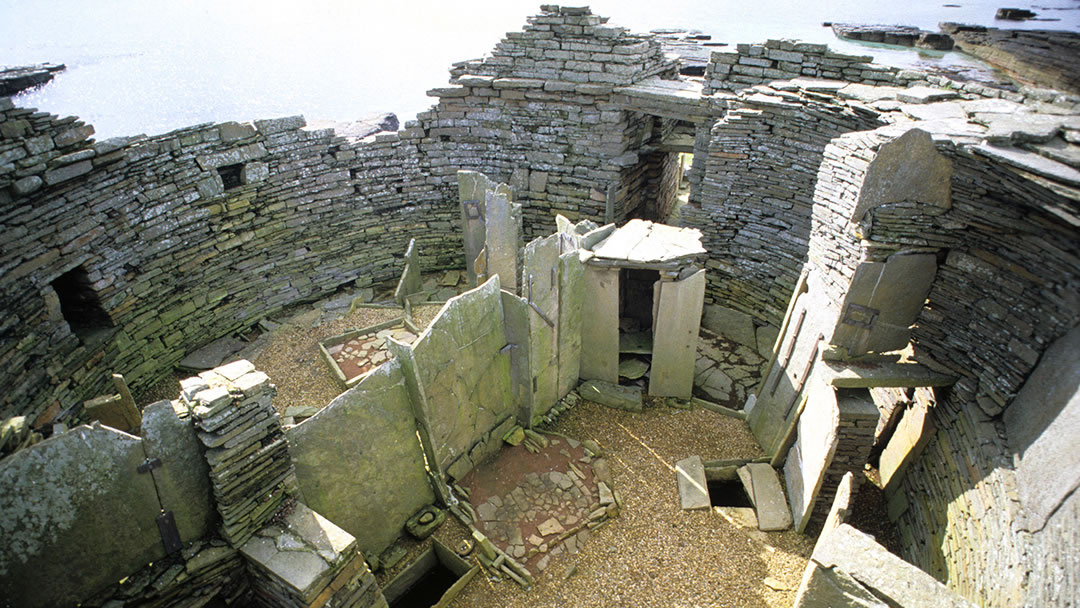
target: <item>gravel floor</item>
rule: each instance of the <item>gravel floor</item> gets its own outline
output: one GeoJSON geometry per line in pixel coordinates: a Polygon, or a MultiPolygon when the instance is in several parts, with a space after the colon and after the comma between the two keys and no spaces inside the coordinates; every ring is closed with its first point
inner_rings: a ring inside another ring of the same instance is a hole
{"type": "MultiPolygon", "coordinates": [[[[814,540],[794,532],[768,533],[737,525],[721,510],[688,512],[680,510],[673,463],[695,453],[707,460],[763,455],[743,422],[701,409],[683,410],[654,406],[637,415],[586,402],[563,416],[551,429],[580,439],[593,438],[606,450],[617,489],[627,504],[621,516],[596,532],[577,555],[558,555],[529,592],[510,582],[491,583],[481,576],[474,580],[452,605],[458,607],[627,607],[681,608],[791,606],[814,540]]],[[[443,543],[455,542],[451,534],[443,543]]]]}
{"type": "MultiPolygon", "coordinates": [[[[278,389],[273,402],[276,410],[282,414],[289,406],[310,406],[322,408],[344,391],[320,355],[317,342],[353,329],[364,328],[402,316],[403,312],[399,309],[358,308],[341,319],[322,323],[313,327],[302,319],[297,319],[275,330],[266,348],[253,362],[257,369],[267,374],[278,389]]],[[[441,308],[441,305],[422,305],[413,310],[413,320],[421,327],[425,327],[441,308]]]]}
{"type": "MultiPolygon", "coordinates": [[[[312,406],[320,408],[326,405],[343,391],[319,353],[317,342],[353,329],[367,327],[402,316],[402,310],[394,308],[359,308],[339,319],[326,320],[326,315],[317,309],[303,308],[276,320],[282,325],[265,337],[265,346],[252,361],[257,369],[266,373],[277,388],[274,404],[276,410],[282,414],[290,406],[312,406]]],[[[176,372],[134,397],[138,405],[143,406],[156,401],[176,399],[180,392],[179,381],[193,374],[176,372]]],[[[413,321],[422,328],[426,327],[441,309],[442,304],[424,304],[413,308],[413,321]]]]}

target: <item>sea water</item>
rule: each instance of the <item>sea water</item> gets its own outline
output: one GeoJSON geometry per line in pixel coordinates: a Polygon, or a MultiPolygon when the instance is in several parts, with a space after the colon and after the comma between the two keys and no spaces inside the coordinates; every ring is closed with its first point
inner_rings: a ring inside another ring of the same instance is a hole
{"type": "MultiPolygon", "coordinates": [[[[42,88],[17,96],[15,103],[62,115],[75,115],[95,125],[98,139],[142,133],[155,134],[198,123],[304,114],[307,118],[346,121],[379,112],[394,112],[404,121],[433,104],[425,90],[446,85],[451,63],[483,56],[509,31],[519,31],[527,16],[538,13],[541,0],[409,0],[371,2],[367,0],[311,0],[304,2],[257,0],[0,0],[0,66],[46,62],[65,63],[68,69],[42,88]]],[[[661,28],[697,29],[713,36],[713,42],[760,42],[773,37],[826,43],[839,52],[873,55],[877,62],[900,66],[971,64],[960,53],[931,53],[865,46],[836,39],[823,21],[912,25],[933,30],[944,20],[995,26],[994,13],[999,6],[1028,8],[1053,21],[997,22],[998,27],[1080,29],[1080,0],[907,0],[902,2],[873,0],[593,0],[593,12],[638,32],[661,28]]]]}

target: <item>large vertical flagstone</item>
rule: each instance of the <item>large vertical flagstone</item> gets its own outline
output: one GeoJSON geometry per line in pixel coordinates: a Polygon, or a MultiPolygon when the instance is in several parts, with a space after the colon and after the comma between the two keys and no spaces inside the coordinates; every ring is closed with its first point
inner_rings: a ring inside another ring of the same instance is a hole
{"type": "Polygon", "coordinates": [[[594,379],[614,384],[618,383],[619,351],[619,270],[615,268],[603,267],[586,264],[584,279],[582,319],[582,350],[580,374],[582,379],[594,379]]]}
{"type": "Polygon", "coordinates": [[[697,348],[705,285],[705,271],[701,270],[682,280],[659,282],[659,296],[654,303],[655,308],[653,334],[652,366],[649,385],[649,395],[690,398],[693,385],[694,368],[697,356],[697,348]]]}

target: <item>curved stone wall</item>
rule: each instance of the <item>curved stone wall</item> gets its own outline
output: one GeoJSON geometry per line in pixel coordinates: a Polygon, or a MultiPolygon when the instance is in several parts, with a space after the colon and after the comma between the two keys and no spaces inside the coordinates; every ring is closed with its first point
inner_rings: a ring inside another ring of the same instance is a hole
{"type": "Polygon", "coordinates": [[[38,416],[48,408],[65,409],[105,390],[108,372],[123,373],[136,391],[156,381],[192,348],[249,325],[289,303],[318,297],[349,283],[364,285],[395,277],[408,238],[416,236],[427,268],[458,265],[457,209],[436,192],[421,168],[415,142],[390,133],[362,143],[349,143],[327,131],[305,131],[302,117],[257,121],[252,126],[233,123],[202,125],[155,137],[91,143],[92,129],[77,122],[8,106],[2,110],[0,189],[3,228],[0,297],[5,314],[0,333],[0,385],[6,387],[0,409],[6,415],[38,416]],[[96,321],[80,324],[87,306],[97,311],[96,321]]]}

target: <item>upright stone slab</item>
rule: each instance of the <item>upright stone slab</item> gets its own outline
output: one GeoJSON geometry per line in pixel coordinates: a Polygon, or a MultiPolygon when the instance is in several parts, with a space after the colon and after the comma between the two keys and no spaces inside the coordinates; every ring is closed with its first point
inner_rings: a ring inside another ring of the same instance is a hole
{"type": "Polygon", "coordinates": [[[1077,499],[1076,488],[1080,487],[1080,450],[1076,449],[1077,431],[1080,427],[1080,328],[1074,328],[1047,348],[1037,366],[1005,413],[1004,418],[1010,446],[1020,458],[1016,473],[1019,497],[1024,513],[1022,522],[1023,528],[1031,531],[1042,530],[1051,516],[1061,509],[1064,501],[1077,499]]]}
{"type": "Polygon", "coordinates": [[[518,293],[518,262],[520,253],[522,224],[521,205],[512,203],[508,193],[488,190],[485,192],[486,202],[485,240],[483,253],[486,259],[485,268],[486,278],[498,274],[502,288],[513,293],[518,293]]]}
{"type": "Polygon", "coordinates": [[[584,296],[584,267],[576,250],[565,252],[560,256],[559,263],[558,349],[558,398],[560,399],[576,387],[579,381],[582,362],[582,343],[584,296]]]}
{"type": "Polygon", "coordinates": [[[488,191],[510,200],[511,192],[506,184],[496,184],[480,172],[461,170],[458,174],[458,186],[462,223],[465,264],[470,286],[478,285],[475,263],[485,246],[487,235],[487,203],[488,191]]]}
{"type": "Polygon", "coordinates": [[[514,398],[518,424],[524,427],[529,427],[533,417],[530,354],[530,309],[525,300],[502,289],[500,293],[502,300],[506,337],[510,350],[511,372],[511,388],[514,398]]]}
{"type": "Polygon", "coordinates": [[[881,485],[888,491],[896,488],[908,466],[919,456],[924,446],[931,438],[936,430],[926,402],[917,401],[911,408],[905,411],[891,438],[879,457],[879,469],[881,485]]]}
{"type": "Polygon", "coordinates": [[[559,259],[563,251],[565,235],[556,233],[547,237],[535,239],[526,245],[523,255],[522,280],[522,295],[530,306],[530,361],[533,379],[533,415],[543,414],[559,399],[559,259]]]}
{"type": "Polygon", "coordinates": [[[919,129],[911,129],[893,141],[881,145],[866,171],[858,201],[850,219],[854,223],[859,222],[867,211],[881,205],[905,201],[916,201],[937,206],[944,210],[951,208],[951,179],[953,171],[952,162],[938,152],[929,133],[919,129]]]}
{"type": "Polygon", "coordinates": [[[603,267],[586,264],[584,278],[584,302],[582,324],[582,341],[581,378],[587,380],[593,379],[613,383],[618,383],[619,365],[619,269],[603,267]]]}
{"type": "Polygon", "coordinates": [[[136,472],[146,457],[141,439],[105,426],[80,426],[0,460],[0,569],[0,597],[11,606],[32,608],[76,605],[91,593],[166,555],[156,521],[160,508],[151,475],[136,472]]]}
{"type": "Polygon", "coordinates": [[[676,397],[687,399],[691,398],[705,286],[705,270],[700,270],[685,279],[672,281],[661,281],[659,285],[659,296],[655,303],[653,338],[652,365],[649,386],[649,395],[676,397]]]}
{"type": "Polygon", "coordinates": [[[784,467],[788,498],[796,532],[802,532],[808,524],[814,507],[816,498],[837,447],[837,426],[839,422],[839,413],[834,389],[820,380],[812,381],[807,399],[806,408],[797,425],[798,438],[790,449],[784,467]]]}
{"type": "Polygon", "coordinates": [[[841,309],[841,315],[833,332],[831,343],[845,348],[848,354],[855,356],[873,352],[886,352],[904,348],[909,342],[910,328],[921,310],[936,273],[936,256],[928,254],[892,255],[886,262],[863,262],[856,269],[841,309]]]}
{"type": "Polygon", "coordinates": [[[395,348],[408,362],[402,361],[407,383],[413,383],[409,397],[414,400],[414,411],[430,439],[430,465],[456,479],[463,477],[474,465],[500,449],[503,435],[513,424],[516,415],[510,377],[510,359],[505,336],[499,281],[496,275],[481,286],[450,299],[428,327],[411,346],[396,343],[395,348]]]}
{"type": "Polygon", "coordinates": [[[187,543],[203,537],[210,533],[216,519],[209,478],[209,469],[202,453],[191,418],[179,419],[171,402],[159,401],[143,408],[141,432],[147,458],[160,460],[162,465],[152,471],[162,508],[172,512],[182,542],[187,543]]]}
{"type": "Polygon", "coordinates": [[[410,516],[435,499],[426,471],[421,446],[417,439],[415,421],[400,364],[395,358],[376,369],[357,385],[336,398],[313,417],[286,431],[298,483],[307,504],[354,536],[360,548],[368,555],[378,555],[397,539],[410,516]]]}
{"type": "Polygon", "coordinates": [[[695,455],[677,462],[675,468],[681,507],[685,510],[706,509],[711,508],[711,504],[703,462],[699,456],[695,455]]]}
{"type": "Polygon", "coordinates": [[[782,461],[791,444],[793,429],[799,418],[800,407],[805,400],[805,389],[816,368],[820,365],[820,352],[825,343],[821,338],[825,327],[833,327],[836,316],[819,286],[813,280],[810,291],[796,295],[789,322],[782,336],[779,353],[759,388],[755,405],[746,417],[755,438],[769,456],[776,462],[782,461]]]}
{"type": "Polygon", "coordinates": [[[422,291],[423,290],[418,250],[415,238],[410,240],[405,255],[405,263],[403,271],[395,291],[394,298],[399,306],[404,306],[405,302],[409,297],[422,291]]]}

